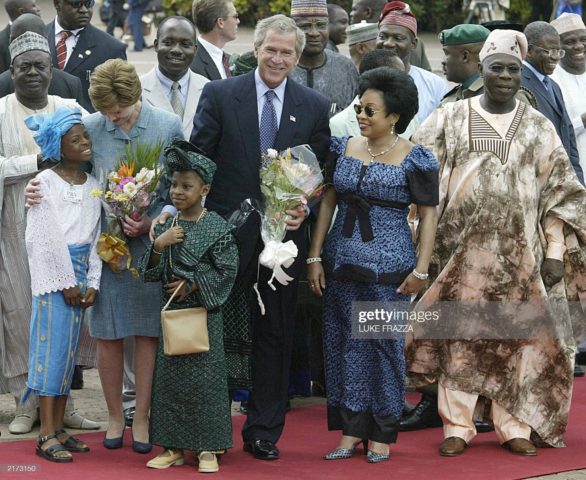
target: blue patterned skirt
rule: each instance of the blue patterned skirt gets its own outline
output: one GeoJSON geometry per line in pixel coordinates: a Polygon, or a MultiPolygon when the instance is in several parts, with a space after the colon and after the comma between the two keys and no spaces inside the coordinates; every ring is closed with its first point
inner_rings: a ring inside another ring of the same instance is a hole
{"type": "MultiPolygon", "coordinates": [[[[84,310],[80,307],[72,307],[66,303],[62,292],[58,291],[33,297],[30,331],[29,356],[29,366],[26,397],[32,391],[41,396],[48,396],[55,397],[69,394],[74,369],[76,361],[81,326],[83,320],[84,310]]],[[[90,249],[90,245],[69,245],[69,249],[77,281],[81,291],[85,291],[90,249]]]]}

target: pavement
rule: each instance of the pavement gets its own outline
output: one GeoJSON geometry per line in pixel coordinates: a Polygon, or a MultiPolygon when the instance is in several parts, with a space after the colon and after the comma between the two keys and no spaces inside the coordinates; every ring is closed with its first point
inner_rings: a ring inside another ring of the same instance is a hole
{"type": "MultiPolygon", "coordinates": [[[[99,423],[103,431],[107,425],[107,411],[98,375],[97,369],[84,370],[84,377],[85,385],[83,389],[72,391],[78,411],[86,417],[99,423]]],[[[9,394],[0,395],[0,442],[23,440],[27,438],[34,438],[39,434],[37,425],[30,434],[22,435],[13,435],[9,433],[7,428],[14,415],[14,400],[9,394]]],[[[443,57],[441,46],[435,33],[422,32],[419,37],[424,41],[428,57],[434,71],[441,76],[441,61],[443,57]]],[[[152,49],[146,49],[141,52],[133,52],[131,40],[127,51],[128,59],[136,68],[139,75],[148,72],[156,63],[156,52],[152,49]]],[[[226,45],[225,49],[229,52],[242,54],[253,49],[253,29],[249,27],[240,27],[238,31],[238,38],[226,45]]],[[[536,480],[586,480],[586,469],[540,477],[532,477],[536,480]]],[[[47,22],[53,21],[54,15],[54,9],[52,0],[37,0],[37,4],[41,10],[42,18],[47,22]]],[[[319,398],[293,399],[293,408],[307,404],[324,403],[324,399],[319,398]]],[[[99,28],[105,30],[105,26],[99,19],[98,8],[96,4],[92,24],[99,28]]],[[[8,22],[8,18],[3,8],[0,8],[0,29],[8,22]]],[[[152,44],[155,37],[155,30],[153,26],[151,35],[146,38],[146,44],[152,44]]],[[[233,402],[232,415],[239,415],[238,404],[233,402]]],[[[348,55],[348,49],[346,45],[339,46],[342,54],[348,55]]],[[[115,33],[120,36],[121,30],[117,29],[115,33]]]]}

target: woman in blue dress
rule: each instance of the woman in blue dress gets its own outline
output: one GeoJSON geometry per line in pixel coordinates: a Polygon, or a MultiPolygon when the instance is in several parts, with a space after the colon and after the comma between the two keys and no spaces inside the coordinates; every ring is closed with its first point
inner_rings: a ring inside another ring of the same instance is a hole
{"type": "Polygon", "coordinates": [[[384,338],[381,332],[370,339],[354,338],[353,325],[360,324],[351,311],[355,302],[375,302],[380,309],[390,305],[403,312],[407,309],[410,296],[424,287],[433,246],[437,221],[436,206],[438,202],[438,164],[431,152],[399,137],[418,110],[417,89],[408,74],[386,67],[380,67],[362,74],[359,87],[360,102],[355,108],[362,137],[356,138],[333,138],[330,148],[331,158],[326,167],[329,186],[322,201],[307,260],[309,286],[319,297],[325,292],[324,315],[324,348],[329,430],[342,430],[343,435],[337,448],[324,457],[327,461],[351,457],[357,444],[363,441],[369,463],[389,460],[389,443],[395,443],[403,405],[405,382],[404,338],[400,334],[384,338]],[[409,204],[416,204],[419,216],[418,247],[416,251],[408,221],[409,204]],[[327,234],[336,206],[338,210],[331,232],[327,234]]]}

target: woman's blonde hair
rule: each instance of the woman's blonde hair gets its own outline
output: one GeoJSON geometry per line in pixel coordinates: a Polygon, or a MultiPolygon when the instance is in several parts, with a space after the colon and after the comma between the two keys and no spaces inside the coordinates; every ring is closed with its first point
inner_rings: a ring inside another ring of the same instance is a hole
{"type": "Polygon", "coordinates": [[[140,81],[134,66],[123,60],[119,59],[111,59],[96,67],[90,78],[89,97],[95,109],[101,111],[118,107],[128,107],[137,103],[141,97],[142,89],[140,81]]]}

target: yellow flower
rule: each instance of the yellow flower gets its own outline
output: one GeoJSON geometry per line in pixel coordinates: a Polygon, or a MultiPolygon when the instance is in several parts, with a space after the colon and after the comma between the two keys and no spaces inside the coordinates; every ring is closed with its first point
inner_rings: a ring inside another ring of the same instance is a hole
{"type": "Polygon", "coordinates": [[[107,193],[106,191],[105,198],[106,200],[110,200],[113,199],[113,193],[112,191],[108,191],[107,193]]]}
{"type": "Polygon", "coordinates": [[[103,191],[102,190],[98,188],[93,188],[95,189],[91,190],[90,195],[93,198],[99,198],[103,195],[103,191]]]}

